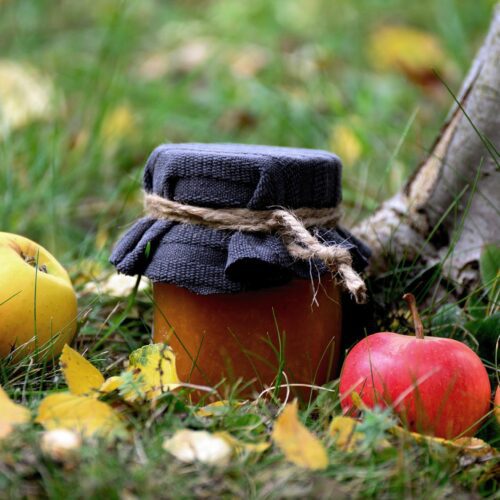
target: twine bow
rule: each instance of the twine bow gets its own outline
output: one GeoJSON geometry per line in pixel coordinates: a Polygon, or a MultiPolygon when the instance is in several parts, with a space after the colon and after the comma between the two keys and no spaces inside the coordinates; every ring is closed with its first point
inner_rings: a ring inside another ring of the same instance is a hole
{"type": "Polygon", "coordinates": [[[184,204],[150,193],[145,193],[144,200],[146,215],[156,219],[166,219],[178,222],[205,226],[221,230],[230,230],[246,232],[276,233],[280,235],[290,255],[295,258],[303,260],[318,259],[325,263],[328,269],[340,276],[342,285],[353,295],[357,303],[366,303],[366,284],[352,266],[352,257],[349,250],[339,245],[324,245],[307,229],[311,227],[336,227],[341,217],[341,212],[339,208],[300,208],[292,210],[279,209],[267,210],[252,210],[244,208],[210,208],[184,204]]]}

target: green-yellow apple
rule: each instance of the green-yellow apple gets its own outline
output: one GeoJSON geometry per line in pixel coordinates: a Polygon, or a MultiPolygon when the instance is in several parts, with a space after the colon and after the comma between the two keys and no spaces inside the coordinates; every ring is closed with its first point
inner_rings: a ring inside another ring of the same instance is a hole
{"type": "Polygon", "coordinates": [[[16,356],[29,354],[36,349],[43,355],[57,355],[61,350],[63,345],[70,342],[76,332],[77,299],[68,274],[58,261],[43,247],[25,237],[0,231],[0,358],[4,358],[15,349],[16,356]]]}

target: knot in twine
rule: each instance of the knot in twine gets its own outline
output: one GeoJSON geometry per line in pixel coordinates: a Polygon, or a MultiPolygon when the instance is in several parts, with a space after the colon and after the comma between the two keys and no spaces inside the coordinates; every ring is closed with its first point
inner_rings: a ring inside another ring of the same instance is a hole
{"type": "Polygon", "coordinates": [[[178,222],[205,226],[220,230],[230,230],[246,232],[276,233],[280,235],[290,255],[295,258],[303,260],[318,259],[324,263],[330,271],[339,275],[341,283],[353,296],[357,303],[366,303],[366,286],[362,278],[352,267],[352,257],[349,250],[339,245],[324,245],[307,229],[311,227],[324,227],[335,228],[341,218],[341,212],[339,208],[299,208],[292,210],[279,209],[265,210],[252,210],[244,208],[210,208],[184,204],[150,193],[144,193],[144,200],[145,211],[148,216],[157,219],[166,219],[178,222]]]}

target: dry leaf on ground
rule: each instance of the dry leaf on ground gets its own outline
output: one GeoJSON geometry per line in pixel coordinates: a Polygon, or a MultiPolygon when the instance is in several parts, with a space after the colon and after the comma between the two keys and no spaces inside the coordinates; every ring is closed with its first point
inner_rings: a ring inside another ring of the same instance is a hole
{"type": "Polygon", "coordinates": [[[179,460],[188,463],[199,461],[211,465],[223,466],[228,464],[233,452],[231,445],[223,437],[211,434],[206,431],[198,431],[183,429],[175,433],[172,437],[165,440],[163,444],[163,448],[174,456],[179,460]]]}
{"type": "Polygon", "coordinates": [[[355,131],[347,125],[337,125],[332,128],[330,136],[329,145],[330,150],[332,151],[340,157],[344,164],[350,166],[356,163],[362,154],[363,146],[355,131]]]}
{"type": "Polygon", "coordinates": [[[95,367],[80,354],[76,351],[66,344],[63,348],[63,350],[59,360],[66,382],[71,393],[75,395],[86,395],[93,394],[97,396],[97,392],[104,382],[104,378],[97,368],[95,367]]]}
{"type": "Polygon", "coordinates": [[[113,376],[108,378],[107,378],[101,386],[99,390],[102,393],[107,394],[120,389],[124,382],[124,381],[123,377],[119,376],[113,376]]]}
{"type": "Polygon", "coordinates": [[[271,443],[267,442],[249,443],[244,442],[236,438],[227,432],[223,431],[224,432],[218,432],[213,435],[223,438],[232,448],[235,454],[240,455],[246,453],[252,453],[259,454],[264,452],[270,447],[271,443]]]}
{"type": "Polygon", "coordinates": [[[440,74],[447,74],[449,66],[449,59],[444,52],[438,39],[430,34],[413,28],[402,26],[386,26],[377,30],[372,36],[369,46],[370,58],[374,66],[382,70],[396,70],[402,72],[413,82],[422,85],[432,84],[438,81],[434,73],[435,70],[440,74]]]}
{"type": "Polygon", "coordinates": [[[336,416],[332,421],[329,427],[329,435],[333,437],[335,441],[335,445],[339,448],[345,451],[353,451],[361,444],[365,437],[363,433],[356,430],[358,423],[355,419],[345,416],[336,416]]]}
{"type": "Polygon", "coordinates": [[[401,427],[397,426],[389,430],[392,434],[401,438],[408,438],[419,444],[426,444],[430,446],[437,444],[448,448],[462,451],[477,456],[490,455],[488,454],[498,455],[498,451],[480,438],[472,437],[463,437],[451,440],[427,435],[409,431],[401,427]]]}
{"type": "Polygon", "coordinates": [[[230,69],[235,76],[247,78],[255,76],[269,64],[271,57],[270,52],[264,47],[253,45],[247,45],[249,46],[239,47],[234,52],[230,52],[228,56],[230,69]]]}
{"type": "Polygon", "coordinates": [[[10,60],[0,60],[0,136],[10,131],[21,127],[35,120],[50,118],[54,113],[55,92],[51,81],[32,67],[10,60]]]}
{"type": "Polygon", "coordinates": [[[243,406],[248,403],[245,401],[237,401],[221,400],[209,404],[198,409],[195,414],[200,417],[212,417],[216,416],[223,415],[229,410],[243,406]]]}
{"type": "Polygon", "coordinates": [[[47,396],[41,403],[38,410],[38,414],[35,421],[43,425],[45,429],[49,430],[56,429],[69,429],[85,436],[98,435],[104,436],[120,434],[124,429],[123,421],[119,414],[109,405],[94,398],[83,396],[74,395],[69,393],[60,393],[47,396]]]}
{"type": "Polygon", "coordinates": [[[144,395],[145,399],[152,400],[164,393],[176,389],[180,384],[176,369],[176,364],[175,355],[171,348],[165,344],[160,343],[144,346],[131,353],[129,359],[129,366],[125,372],[129,374],[133,377],[133,383],[130,391],[126,391],[125,400],[132,401],[144,395]]]}
{"type": "Polygon", "coordinates": [[[8,436],[13,430],[16,425],[23,424],[30,421],[31,415],[29,410],[21,405],[13,402],[0,386],[0,439],[8,436]]]}
{"type": "Polygon", "coordinates": [[[281,449],[287,460],[299,466],[310,469],[325,469],[328,465],[328,457],[325,448],[319,439],[308,430],[298,419],[298,405],[296,399],[294,402],[286,405],[283,411],[276,420],[272,433],[272,438],[276,445],[281,449]]]}
{"type": "Polygon", "coordinates": [[[126,104],[122,104],[111,110],[104,118],[101,129],[101,139],[106,149],[111,150],[115,148],[119,143],[134,136],[137,131],[137,120],[131,108],[126,104]]]}

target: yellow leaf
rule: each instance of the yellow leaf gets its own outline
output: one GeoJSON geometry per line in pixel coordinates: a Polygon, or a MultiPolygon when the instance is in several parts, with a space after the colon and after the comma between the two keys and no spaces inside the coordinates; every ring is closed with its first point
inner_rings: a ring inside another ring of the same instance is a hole
{"type": "Polygon", "coordinates": [[[351,394],[351,399],[353,404],[358,410],[362,410],[366,408],[358,392],[354,391],[351,394]]]}
{"type": "Polygon", "coordinates": [[[394,435],[401,438],[409,438],[419,444],[438,444],[445,445],[450,442],[445,439],[431,436],[409,431],[399,426],[395,426],[390,429],[390,432],[394,435]]]}
{"type": "Polygon", "coordinates": [[[358,423],[355,419],[345,416],[337,416],[332,421],[329,428],[329,434],[335,439],[335,443],[337,447],[345,451],[353,451],[365,438],[364,434],[360,432],[356,432],[356,428],[358,423]]]}
{"type": "Polygon", "coordinates": [[[390,430],[392,434],[402,438],[409,438],[419,444],[425,444],[429,446],[437,444],[452,449],[457,449],[471,455],[483,456],[487,454],[498,454],[498,451],[481,439],[473,437],[464,437],[451,440],[422,434],[415,432],[411,432],[399,426],[395,426],[390,430]]]}
{"type": "Polygon", "coordinates": [[[21,405],[13,402],[0,386],[0,439],[8,436],[13,430],[13,428],[17,425],[29,422],[30,418],[30,411],[21,405]]]}
{"type": "Polygon", "coordinates": [[[11,60],[0,60],[0,136],[10,131],[21,127],[35,120],[50,118],[53,113],[54,93],[52,82],[33,68],[11,60]]]}
{"type": "Polygon", "coordinates": [[[205,431],[197,431],[184,429],[176,432],[171,438],[165,440],[163,444],[163,448],[174,456],[179,460],[188,463],[199,461],[211,465],[227,465],[232,455],[232,446],[223,438],[205,431]]]}
{"type": "Polygon", "coordinates": [[[103,271],[103,267],[101,263],[97,261],[90,259],[80,259],[78,263],[74,265],[69,268],[69,273],[72,277],[72,281],[76,284],[81,285],[85,284],[101,275],[103,271]]]}
{"type": "Polygon", "coordinates": [[[116,390],[117,390],[123,385],[124,381],[123,377],[119,376],[112,376],[105,380],[103,384],[101,386],[99,390],[102,393],[110,393],[116,390]]]}
{"type": "Polygon", "coordinates": [[[42,401],[39,407],[36,422],[41,424],[46,430],[59,429],[67,429],[72,430],[85,436],[98,435],[107,435],[121,433],[124,428],[123,421],[120,415],[116,412],[107,404],[94,398],[66,393],[60,393],[47,396],[42,401]]]}
{"type": "Polygon", "coordinates": [[[263,452],[267,450],[270,446],[270,442],[248,443],[244,442],[238,439],[231,435],[227,432],[224,431],[215,433],[214,435],[222,438],[230,445],[233,450],[235,454],[239,455],[245,453],[254,453],[258,454],[263,452]]]}
{"type": "Polygon", "coordinates": [[[276,445],[281,449],[284,454],[286,459],[299,466],[310,469],[325,469],[328,464],[328,459],[326,451],[321,441],[308,430],[298,419],[298,414],[297,399],[292,403],[286,405],[283,411],[276,420],[272,433],[272,438],[276,445]]]}
{"type": "Polygon", "coordinates": [[[420,84],[432,83],[436,78],[433,72],[443,73],[448,65],[447,58],[438,40],[433,35],[409,27],[399,26],[387,26],[379,29],[373,34],[370,44],[370,58],[375,66],[383,70],[396,70],[403,73],[414,82],[420,84]]]}
{"type": "Polygon", "coordinates": [[[131,373],[139,390],[135,391],[137,395],[127,394],[126,399],[130,401],[141,397],[141,392],[147,400],[152,400],[164,393],[179,387],[180,383],[176,370],[176,362],[175,355],[171,348],[165,344],[160,343],[145,346],[136,350],[130,354],[129,361],[129,366],[126,372],[131,373]]]}
{"type": "Polygon", "coordinates": [[[133,135],[136,129],[136,120],[132,111],[128,105],[123,104],[110,111],[103,120],[101,134],[104,145],[109,148],[113,148],[123,140],[133,135]]]}
{"type": "Polygon", "coordinates": [[[99,389],[104,382],[104,378],[97,368],[95,367],[81,355],[67,344],[64,347],[59,361],[67,384],[71,393],[75,395],[87,395],[93,393],[96,395],[99,389]]]}
{"type": "Polygon", "coordinates": [[[209,417],[218,416],[224,414],[227,410],[237,408],[246,404],[246,401],[237,401],[221,400],[209,404],[205,406],[198,409],[195,414],[200,417],[209,417]]]}
{"type": "Polygon", "coordinates": [[[361,142],[353,129],[346,125],[337,125],[333,127],[330,135],[329,146],[330,150],[337,154],[346,165],[353,165],[358,161],[362,153],[363,146],[361,142]]]}

